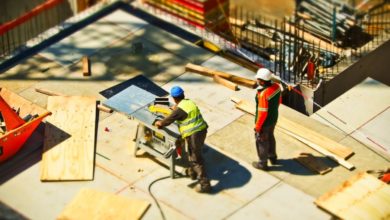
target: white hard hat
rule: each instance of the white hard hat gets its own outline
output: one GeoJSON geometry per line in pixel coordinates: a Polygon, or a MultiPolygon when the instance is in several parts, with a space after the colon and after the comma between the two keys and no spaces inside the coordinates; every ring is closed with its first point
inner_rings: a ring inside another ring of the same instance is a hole
{"type": "Polygon", "coordinates": [[[271,80],[272,76],[272,75],[271,71],[265,68],[260,68],[257,72],[256,76],[254,77],[257,79],[263,79],[261,80],[267,81],[271,80]]]}

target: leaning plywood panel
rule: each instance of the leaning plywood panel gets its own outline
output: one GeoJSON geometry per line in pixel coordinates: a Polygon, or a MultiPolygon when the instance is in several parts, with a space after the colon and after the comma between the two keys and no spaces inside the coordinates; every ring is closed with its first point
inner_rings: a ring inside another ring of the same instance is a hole
{"type": "Polygon", "coordinates": [[[140,219],[148,208],[150,204],[146,201],[133,199],[129,199],[124,197],[112,194],[106,192],[102,192],[90,189],[82,189],[77,195],[71,203],[67,205],[57,218],[57,220],[77,220],[81,219],[96,220],[115,219],[119,220],[123,220],[140,219]]]}
{"type": "Polygon", "coordinates": [[[70,97],[56,96],[49,96],[48,101],[47,108],[52,112],[52,116],[47,121],[45,129],[43,154],[41,166],[41,181],[79,180],[92,180],[93,176],[95,139],[96,105],[96,99],[92,97],[84,97],[74,96],[70,97]]]}
{"type": "Polygon", "coordinates": [[[368,219],[372,220],[381,219],[388,219],[390,215],[390,186],[370,175],[363,172],[353,177],[345,182],[340,186],[318,198],[315,202],[317,205],[342,219],[349,220],[349,219],[358,220],[364,220],[368,219]]]}

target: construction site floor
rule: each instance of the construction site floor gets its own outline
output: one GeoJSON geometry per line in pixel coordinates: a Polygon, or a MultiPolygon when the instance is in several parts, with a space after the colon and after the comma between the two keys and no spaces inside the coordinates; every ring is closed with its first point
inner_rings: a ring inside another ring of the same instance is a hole
{"type": "MultiPolygon", "coordinates": [[[[166,219],[332,219],[331,215],[315,206],[314,200],[358,172],[370,169],[382,169],[389,165],[388,161],[344,133],[286,107],[281,105],[281,115],[321,133],[352,148],[355,154],[348,160],[356,166],[355,170],[349,171],[286,134],[276,130],[277,150],[281,164],[266,172],[251,168],[251,162],[257,160],[253,130],[253,116],[237,110],[230,98],[234,96],[248,100],[254,100],[254,90],[243,87],[238,91],[233,91],[213,82],[210,78],[185,71],[185,65],[189,62],[249,78],[253,77],[253,73],[234,63],[228,61],[134,16],[123,10],[119,9],[79,31],[50,46],[38,54],[26,59],[0,75],[0,85],[43,107],[47,105],[47,96],[34,91],[35,88],[43,88],[66,95],[82,95],[93,96],[102,101],[106,100],[99,92],[140,74],[145,76],[168,91],[174,85],[182,86],[187,97],[196,102],[209,126],[204,152],[207,170],[213,189],[211,194],[199,194],[194,191],[194,182],[188,178],[164,179],[153,184],[152,191],[160,204],[166,219]],[[334,168],[331,172],[324,175],[314,174],[292,159],[301,152],[310,152],[334,168]],[[92,77],[82,77],[81,57],[86,55],[91,59],[92,77]],[[141,50],[136,49],[136,43],[143,45],[141,50]]],[[[0,166],[0,199],[1,203],[29,219],[55,219],[64,208],[82,188],[92,188],[130,198],[136,198],[148,201],[152,204],[142,219],[160,219],[160,212],[148,192],[148,187],[154,180],[169,175],[169,170],[158,161],[142,151],[135,157],[133,140],[137,123],[118,113],[109,114],[100,111],[98,119],[94,177],[93,181],[40,182],[40,161],[42,156],[43,126],[36,132],[17,156],[0,166]]],[[[384,124],[382,129],[387,129],[389,124],[384,124]]]]}

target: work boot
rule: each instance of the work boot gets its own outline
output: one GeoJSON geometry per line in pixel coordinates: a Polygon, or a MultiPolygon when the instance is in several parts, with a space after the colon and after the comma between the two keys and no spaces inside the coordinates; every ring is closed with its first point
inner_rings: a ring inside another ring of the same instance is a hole
{"type": "Polygon", "coordinates": [[[185,175],[191,178],[191,180],[196,180],[197,178],[197,176],[193,169],[189,167],[190,168],[186,168],[185,171],[185,175]]]}
{"type": "Polygon", "coordinates": [[[268,166],[266,165],[262,165],[261,163],[257,162],[252,162],[252,166],[257,169],[263,170],[264,171],[268,171],[268,166]]]}
{"type": "Polygon", "coordinates": [[[211,192],[212,189],[210,184],[199,184],[195,187],[195,191],[199,193],[207,193],[211,192]]]}
{"type": "Polygon", "coordinates": [[[276,158],[278,157],[273,157],[268,159],[270,160],[270,161],[272,165],[278,165],[279,163],[278,159],[276,158]]]}

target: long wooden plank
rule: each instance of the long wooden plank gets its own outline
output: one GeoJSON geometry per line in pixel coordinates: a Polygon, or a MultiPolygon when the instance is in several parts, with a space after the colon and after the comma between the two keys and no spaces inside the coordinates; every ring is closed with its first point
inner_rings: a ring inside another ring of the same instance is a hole
{"type": "Polygon", "coordinates": [[[288,119],[284,117],[280,117],[278,121],[280,127],[281,127],[287,130],[292,131],[296,134],[309,140],[314,143],[319,145],[325,149],[344,159],[346,159],[351,156],[353,155],[353,151],[349,148],[337,142],[303,126],[288,119]]]}
{"type": "Polygon", "coordinates": [[[44,139],[44,146],[41,167],[41,181],[76,180],[92,180],[93,177],[95,138],[96,106],[96,99],[93,97],[88,97],[70,96],[66,97],[60,96],[50,96],[48,99],[47,107],[53,114],[47,120],[44,139]]]}
{"type": "Polygon", "coordinates": [[[97,220],[116,219],[125,220],[140,219],[146,211],[150,205],[150,203],[146,201],[135,199],[131,199],[124,197],[105,192],[98,191],[90,189],[82,189],[71,202],[65,208],[60,214],[57,218],[57,220],[82,220],[80,219],[97,220]]]}
{"type": "MultiPolygon", "coordinates": [[[[310,139],[312,135],[307,137],[305,133],[301,133],[297,134],[297,129],[295,128],[290,128],[286,129],[284,125],[282,124],[289,120],[283,116],[279,116],[279,120],[277,124],[277,128],[278,128],[285,133],[295,138],[308,146],[321,153],[327,156],[341,165],[350,170],[354,169],[354,166],[343,158],[327,150],[327,144],[332,144],[334,141],[330,139],[331,143],[315,142],[314,141],[310,139]]],[[[246,100],[241,100],[237,98],[233,97],[232,96],[232,101],[236,103],[235,107],[246,112],[250,114],[255,115],[255,109],[254,104],[246,100]]],[[[317,133],[316,135],[321,136],[323,136],[317,133]]]]}
{"type": "MultiPolygon", "coordinates": [[[[346,159],[354,154],[350,148],[338,143],[337,142],[303,126],[290,120],[286,118],[281,116],[278,121],[278,126],[294,133],[303,138],[307,139],[316,144],[320,146],[338,156],[344,159],[346,159]]],[[[255,107],[252,103],[245,100],[240,100],[234,99],[236,100],[231,100],[237,102],[236,107],[254,115],[255,113],[255,107]]]]}
{"type": "Polygon", "coordinates": [[[296,134],[289,130],[284,129],[278,125],[277,124],[277,128],[281,129],[281,131],[293,137],[298,140],[317,151],[324,155],[325,155],[336,162],[349,170],[351,170],[355,168],[354,165],[348,162],[342,158],[337,155],[334,154],[325,149],[321,146],[315,143],[314,143],[308,139],[307,139],[296,134]]]}
{"type": "Polygon", "coordinates": [[[215,82],[224,86],[232,90],[237,91],[238,89],[238,88],[237,84],[234,83],[219,76],[215,75],[214,76],[213,78],[214,82],[215,82]]]}
{"type": "Polygon", "coordinates": [[[296,160],[303,165],[314,172],[323,175],[331,171],[332,169],[332,168],[328,166],[315,157],[311,154],[307,153],[301,153],[300,155],[294,158],[296,160]]]}
{"type": "Polygon", "coordinates": [[[214,75],[216,75],[238,84],[244,86],[251,88],[255,88],[257,86],[257,82],[254,80],[247,79],[242,77],[219,71],[214,70],[201,66],[190,63],[189,62],[186,66],[186,70],[189,71],[203,75],[210,77],[214,77],[214,75]]]}
{"type": "Polygon", "coordinates": [[[364,172],[358,174],[345,182],[333,190],[323,195],[316,200],[315,204],[335,215],[339,218],[349,220],[384,219],[388,219],[390,215],[390,186],[370,175],[364,172]]]}

